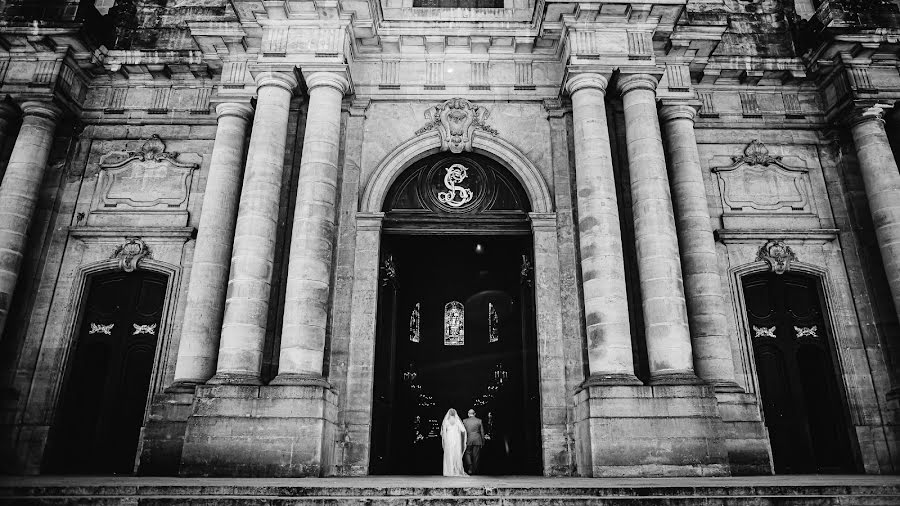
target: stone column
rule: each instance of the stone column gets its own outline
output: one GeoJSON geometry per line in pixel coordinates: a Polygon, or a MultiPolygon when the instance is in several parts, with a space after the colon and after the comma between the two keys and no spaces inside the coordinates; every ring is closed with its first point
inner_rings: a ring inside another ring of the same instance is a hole
{"type": "Polygon", "coordinates": [[[332,72],[314,72],[307,77],[309,100],[308,114],[302,153],[289,259],[278,374],[271,384],[295,384],[324,383],[323,372],[324,355],[335,236],[335,209],[337,197],[337,165],[340,143],[341,101],[349,86],[347,79],[340,74],[332,72]]]}
{"type": "Polygon", "coordinates": [[[718,260],[706,196],[706,190],[694,130],[695,107],[687,104],[664,105],[661,110],[670,170],[676,225],[679,240],[690,329],[693,342],[694,364],[699,377],[720,389],[732,389],[736,387],[731,347],[726,332],[727,326],[724,297],[718,267],[718,260]]]}
{"type": "Polygon", "coordinates": [[[566,88],[572,99],[573,111],[578,221],[586,327],[589,373],[588,384],[605,383],[640,384],[634,373],[622,244],[605,104],[606,77],[598,74],[576,74],[567,81],[566,88]]]}
{"type": "Polygon", "coordinates": [[[286,73],[262,73],[257,77],[258,95],[234,237],[230,271],[219,349],[216,374],[208,383],[259,384],[266,327],[271,280],[274,267],[275,243],[290,101],[297,82],[293,75],[286,73]]]}
{"type": "Polygon", "coordinates": [[[239,103],[222,103],[217,106],[218,124],[210,164],[194,253],[181,338],[176,365],[174,387],[188,387],[207,382],[215,373],[232,250],[243,169],[245,140],[253,110],[250,105],[239,103]]]}
{"type": "Polygon", "coordinates": [[[883,108],[876,105],[856,111],[851,126],[861,173],[888,283],[891,292],[896,313],[900,318],[900,174],[885,131],[883,119],[883,108]]]}
{"type": "Polygon", "coordinates": [[[655,384],[697,382],[693,367],[692,353],[676,228],[656,105],[656,77],[646,74],[622,75],[617,84],[623,99],[636,245],[651,381],[655,384]]]}
{"type": "Polygon", "coordinates": [[[28,230],[35,210],[41,185],[54,139],[54,133],[63,112],[51,102],[28,101],[21,104],[24,117],[0,187],[0,336],[4,328],[25,250],[28,230]]]}

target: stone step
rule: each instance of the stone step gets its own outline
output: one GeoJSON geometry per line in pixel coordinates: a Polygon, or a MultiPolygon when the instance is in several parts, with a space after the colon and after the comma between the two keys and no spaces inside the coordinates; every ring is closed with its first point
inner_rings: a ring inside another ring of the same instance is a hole
{"type": "Polygon", "coordinates": [[[232,505],[256,504],[279,505],[455,506],[622,505],[701,505],[705,506],[820,505],[900,506],[900,476],[836,476],[776,477],[768,476],[732,478],[605,479],[518,477],[500,478],[378,477],[358,478],[282,479],[38,477],[0,479],[0,504],[28,505],[32,504],[161,505],[187,504],[232,505]]]}

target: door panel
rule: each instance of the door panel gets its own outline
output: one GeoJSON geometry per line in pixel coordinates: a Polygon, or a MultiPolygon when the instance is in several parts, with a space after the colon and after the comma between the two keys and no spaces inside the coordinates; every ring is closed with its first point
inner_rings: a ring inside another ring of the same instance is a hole
{"type": "Polygon", "coordinates": [[[130,474],[133,468],[136,449],[150,385],[166,288],[166,277],[155,273],[136,272],[111,274],[95,277],[89,284],[81,326],[69,363],[69,372],[64,382],[57,418],[50,435],[44,472],[84,474],[130,474]]]}
{"type": "Polygon", "coordinates": [[[850,443],[850,433],[828,335],[817,285],[814,279],[799,275],[766,273],[747,278],[744,282],[744,292],[766,425],[769,431],[776,474],[848,472],[855,469],[850,443]]]}

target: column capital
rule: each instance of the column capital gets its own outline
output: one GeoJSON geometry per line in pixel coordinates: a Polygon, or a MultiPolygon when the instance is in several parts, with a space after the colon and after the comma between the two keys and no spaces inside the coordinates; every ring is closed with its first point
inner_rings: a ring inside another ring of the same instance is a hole
{"type": "Polygon", "coordinates": [[[63,112],[61,108],[49,101],[27,101],[20,104],[23,114],[23,118],[28,117],[37,117],[55,123],[59,121],[62,116],[63,112]]]}
{"type": "Polygon", "coordinates": [[[604,93],[605,93],[609,81],[608,78],[598,73],[583,73],[572,75],[565,84],[565,88],[569,95],[573,95],[574,93],[583,89],[596,89],[604,93]]]}
{"type": "Polygon", "coordinates": [[[298,81],[292,73],[284,72],[261,72],[256,77],[256,83],[258,89],[268,86],[275,86],[283,88],[292,93],[294,92],[298,85],[298,81]]]}
{"type": "Polygon", "coordinates": [[[311,94],[314,89],[320,87],[328,87],[336,89],[343,95],[350,89],[350,81],[345,77],[343,72],[315,71],[305,75],[308,92],[311,94]]]}
{"type": "Polygon", "coordinates": [[[885,110],[892,108],[892,105],[880,103],[865,103],[863,104],[857,104],[851,109],[847,122],[852,126],[869,121],[873,121],[884,122],[884,118],[885,110]]]}
{"type": "Polygon", "coordinates": [[[254,109],[250,104],[234,102],[225,102],[217,105],[216,108],[217,118],[221,119],[222,117],[233,116],[249,121],[253,117],[254,109]]]}
{"type": "Polygon", "coordinates": [[[658,84],[658,78],[654,75],[640,73],[642,74],[624,74],[620,75],[617,84],[618,91],[623,95],[636,90],[647,90],[655,92],[658,84]]]}
{"type": "Polygon", "coordinates": [[[663,101],[660,111],[660,119],[664,122],[680,119],[685,119],[694,121],[702,105],[699,101],[690,101],[692,102],[681,101],[677,102],[663,101]]]}

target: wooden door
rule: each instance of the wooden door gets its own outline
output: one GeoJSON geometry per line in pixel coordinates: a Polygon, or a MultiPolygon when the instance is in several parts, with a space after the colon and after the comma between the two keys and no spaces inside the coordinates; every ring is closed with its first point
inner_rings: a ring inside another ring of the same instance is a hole
{"type": "Polygon", "coordinates": [[[744,283],[744,291],[766,426],[769,432],[776,474],[849,472],[855,469],[850,444],[846,410],[843,403],[838,376],[816,281],[812,278],[800,275],[768,273],[747,278],[744,283]]]}
{"type": "Polygon", "coordinates": [[[133,471],[136,451],[151,379],[166,288],[166,277],[155,273],[139,272],[123,273],[96,276],[89,284],[82,321],[63,387],[63,395],[49,444],[45,472],[84,474],[129,474],[133,471]]]}

